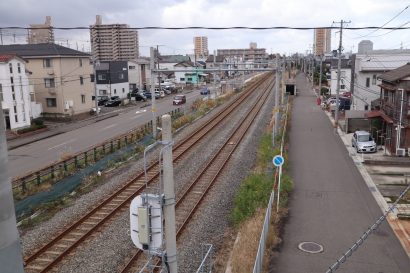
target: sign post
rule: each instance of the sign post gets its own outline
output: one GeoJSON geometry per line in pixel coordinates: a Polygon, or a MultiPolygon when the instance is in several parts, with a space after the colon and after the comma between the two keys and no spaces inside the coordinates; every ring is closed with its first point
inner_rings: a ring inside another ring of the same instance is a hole
{"type": "Polygon", "coordinates": [[[281,179],[282,171],[282,166],[284,162],[284,160],[283,156],[279,155],[275,155],[272,161],[272,162],[275,167],[279,168],[278,188],[277,193],[277,213],[279,210],[280,192],[281,179]]]}

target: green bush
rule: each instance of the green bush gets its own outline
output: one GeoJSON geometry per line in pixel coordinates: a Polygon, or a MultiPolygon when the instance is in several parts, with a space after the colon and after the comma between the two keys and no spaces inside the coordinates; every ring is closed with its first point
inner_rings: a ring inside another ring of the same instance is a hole
{"type": "Polygon", "coordinates": [[[39,126],[43,126],[44,124],[44,120],[40,118],[37,118],[32,120],[32,124],[39,126]]]}

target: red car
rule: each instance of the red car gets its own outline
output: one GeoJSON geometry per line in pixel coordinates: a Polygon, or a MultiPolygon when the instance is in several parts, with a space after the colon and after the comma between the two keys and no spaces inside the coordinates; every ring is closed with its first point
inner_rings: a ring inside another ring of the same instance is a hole
{"type": "Polygon", "coordinates": [[[176,95],[173,100],[173,105],[177,105],[186,103],[186,99],[185,95],[176,95]]]}

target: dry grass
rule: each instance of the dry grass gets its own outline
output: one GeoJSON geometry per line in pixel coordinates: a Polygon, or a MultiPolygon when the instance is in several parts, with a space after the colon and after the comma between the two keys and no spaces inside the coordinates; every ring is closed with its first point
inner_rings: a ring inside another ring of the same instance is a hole
{"type": "Polygon", "coordinates": [[[249,219],[240,227],[239,232],[241,235],[238,242],[234,247],[232,251],[232,273],[247,273],[252,272],[254,264],[259,242],[261,232],[264,220],[265,210],[259,209],[252,218],[249,219]]]}

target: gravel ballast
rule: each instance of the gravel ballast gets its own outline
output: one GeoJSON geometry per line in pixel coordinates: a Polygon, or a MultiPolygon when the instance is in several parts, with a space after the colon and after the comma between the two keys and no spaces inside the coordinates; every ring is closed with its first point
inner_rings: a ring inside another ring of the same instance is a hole
{"type": "MultiPolygon", "coordinates": [[[[253,166],[256,158],[256,151],[258,142],[270,120],[272,105],[272,95],[265,105],[244,139],[233,155],[227,169],[213,187],[178,242],[178,262],[179,272],[195,272],[200,263],[201,257],[201,243],[212,243],[217,251],[221,245],[224,233],[230,226],[229,215],[232,209],[234,196],[242,181],[253,166]]],[[[87,243],[80,246],[70,258],[63,262],[58,272],[116,272],[126,257],[130,256],[134,248],[129,235],[129,219],[128,210],[113,219],[87,243]]],[[[52,235],[58,232],[112,192],[138,171],[142,169],[143,160],[136,160],[107,174],[105,182],[91,192],[78,198],[73,205],[62,210],[51,219],[26,232],[22,237],[24,253],[28,253],[49,240],[52,235]]],[[[174,178],[177,196],[179,191],[196,177],[196,172],[226,139],[234,126],[242,117],[249,103],[247,103],[238,113],[233,115],[221,126],[213,136],[208,136],[202,140],[200,147],[183,159],[174,169],[174,178]]],[[[217,110],[213,111],[178,133],[175,137],[176,142],[184,137],[205,120],[213,117],[217,110]]],[[[157,158],[158,153],[154,152],[149,156],[157,158]]]]}

